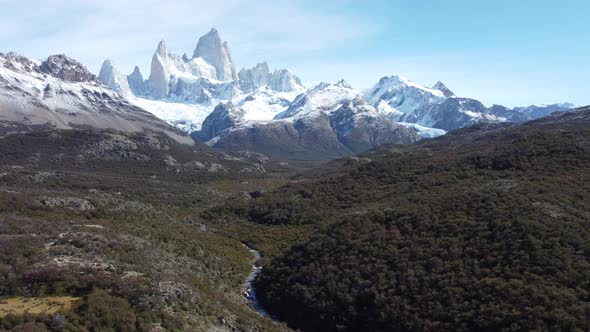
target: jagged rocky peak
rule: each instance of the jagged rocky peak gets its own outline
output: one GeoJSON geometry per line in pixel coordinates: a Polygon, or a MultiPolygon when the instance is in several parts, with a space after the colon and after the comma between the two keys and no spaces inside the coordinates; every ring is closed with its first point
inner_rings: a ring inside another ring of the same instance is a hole
{"type": "Polygon", "coordinates": [[[8,54],[0,53],[0,64],[3,66],[15,71],[36,72],[40,71],[39,67],[32,61],[26,57],[20,55],[13,52],[9,52],[8,54]]]}
{"type": "MultiPolygon", "coordinates": [[[[112,64],[110,59],[105,59],[102,64],[100,72],[102,73],[104,71],[110,71],[114,70],[114,68],[112,64]]],[[[99,73],[99,79],[101,75],[99,73]]]]}
{"type": "Polygon", "coordinates": [[[269,83],[269,87],[273,90],[280,92],[303,92],[304,88],[300,79],[287,69],[276,69],[272,75],[269,83]]]}
{"type": "Polygon", "coordinates": [[[331,113],[341,105],[356,98],[360,95],[358,91],[352,88],[343,80],[333,84],[322,82],[311,88],[304,93],[298,95],[285,111],[278,114],[274,119],[284,119],[293,117],[297,118],[306,117],[312,118],[331,113]]]}
{"type": "Polygon", "coordinates": [[[212,113],[209,114],[202,124],[201,130],[198,135],[198,138],[204,141],[208,141],[218,136],[225,130],[229,128],[233,128],[244,122],[245,111],[235,106],[230,102],[224,102],[226,103],[221,103],[216,106],[212,113]]]}
{"type": "Polygon", "coordinates": [[[345,81],[344,79],[340,79],[336,84],[336,86],[349,89],[352,89],[352,86],[345,81]]]}
{"type": "Polygon", "coordinates": [[[269,66],[265,61],[257,64],[254,68],[244,68],[239,72],[238,76],[241,81],[241,85],[247,90],[253,90],[260,87],[266,86],[270,89],[277,92],[303,92],[304,88],[300,79],[287,69],[276,69],[271,73],[269,66]]]}
{"type": "Polygon", "coordinates": [[[184,62],[189,62],[190,60],[185,52],[184,54],[183,52],[182,59],[184,62]]]}
{"type": "Polygon", "coordinates": [[[256,88],[268,85],[270,78],[270,68],[266,62],[261,62],[263,63],[258,63],[255,67],[246,69],[247,68],[242,68],[238,74],[238,78],[243,81],[252,85],[253,88],[256,88]]]}
{"type": "Polygon", "coordinates": [[[131,90],[129,86],[127,77],[126,77],[117,71],[116,70],[109,59],[106,59],[103,63],[98,77],[101,82],[116,92],[123,96],[127,96],[131,94],[131,90]]]}
{"type": "Polygon", "coordinates": [[[237,80],[237,74],[232,60],[227,42],[222,42],[218,32],[214,27],[206,34],[199,38],[198,42],[193,54],[193,58],[202,58],[209,64],[215,67],[218,80],[237,80]]]}
{"type": "Polygon", "coordinates": [[[167,53],[166,46],[164,40],[160,41],[152,59],[151,66],[151,72],[150,76],[148,80],[148,87],[152,96],[155,98],[167,98],[169,91],[169,74],[165,63],[167,58],[167,53]]]}
{"type": "Polygon", "coordinates": [[[52,55],[42,62],[39,67],[41,72],[45,73],[68,82],[98,82],[97,77],[93,74],[83,65],[81,63],[62,54],[57,55],[52,55]]]}
{"type": "Polygon", "coordinates": [[[397,75],[382,77],[378,83],[365,93],[365,97],[370,104],[377,108],[380,112],[389,116],[396,121],[401,121],[409,114],[411,114],[418,109],[442,102],[447,98],[442,91],[417,84],[402,76],[397,75]]]}
{"type": "Polygon", "coordinates": [[[159,57],[166,58],[167,56],[167,52],[166,45],[164,40],[161,40],[158,44],[155,54],[161,56],[159,57]]]}
{"type": "Polygon", "coordinates": [[[446,98],[454,96],[456,95],[444,84],[440,81],[436,81],[438,82],[431,88],[433,89],[441,91],[444,95],[446,98]]]}
{"type": "Polygon", "coordinates": [[[138,66],[135,66],[134,70],[133,71],[127,78],[128,84],[130,89],[134,95],[141,95],[145,93],[146,88],[144,79],[138,66]]]}

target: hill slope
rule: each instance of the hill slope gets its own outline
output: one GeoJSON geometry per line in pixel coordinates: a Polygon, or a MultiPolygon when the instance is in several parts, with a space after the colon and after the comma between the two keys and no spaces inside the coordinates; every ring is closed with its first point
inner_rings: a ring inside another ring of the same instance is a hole
{"type": "Polygon", "coordinates": [[[35,130],[84,128],[111,129],[127,132],[151,131],[165,134],[179,142],[190,145],[194,143],[188,136],[142,109],[131,104],[124,98],[100,83],[97,78],[78,62],[63,55],[53,55],[39,63],[14,53],[0,54],[0,135],[35,130]]]}
{"type": "Polygon", "coordinates": [[[326,171],[300,177],[297,182],[260,197],[252,203],[219,211],[233,213],[257,223],[281,225],[316,225],[308,238],[298,241],[289,249],[271,259],[256,282],[259,297],[269,311],[295,327],[305,330],[505,330],[583,329],[589,324],[590,234],[588,223],[590,217],[590,107],[519,125],[482,125],[453,132],[447,136],[406,147],[386,146],[360,157],[341,160],[326,166],[326,171]]]}

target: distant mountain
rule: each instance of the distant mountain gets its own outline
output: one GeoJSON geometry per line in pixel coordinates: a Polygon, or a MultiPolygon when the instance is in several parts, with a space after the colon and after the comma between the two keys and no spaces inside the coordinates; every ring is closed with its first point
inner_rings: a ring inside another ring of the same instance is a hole
{"type": "Polygon", "coordinates": [[[499,105],[494,105],[488,108],[479,101],[474,99],[457,97],[446,85],[439,81],[431,89],[413,82],[403,76],[384,76],[380,81],[365,93],[365,98],[382,113],[397,121],[405,123],[412,123],[418,126],[429,128],[434,128],[447,131],[472,125],[481,122],[523,122],[539,118],[554,112],[559,112],[571,109],[575,106],[569,103],[539,106],[519,107],[512,109],[499,105]]]}
{"type": "Polygon", "coordinates": [[[413,142],[415,133],[424,138],[440,136],[449,131],[479,123],[523,122],[535,119],[556,111],[562,111],[572,108],[571,104],[532,106],[512,109],[499,105],[487,107],[475,99],[459,97],[440,80],[430,88],[398,75],[384,77],[370,89],[363,92],[353,89],[344,81],[333,84],[322,83],[306,91],[300,79],[287,69],[271,69],[267,62],[261,62],[250,68],[243,68],[237,73],[227,42],[222,41],[217,29],[212,29],[199,39],[191,57],[170,52],[163,40],[159,43],[152,58],[149,78],[145,79],[137,66],[129,76],[121,75],[108,60],[103,63],[99,77],[102,82],[129,100],[169,123],[214,147],[235,150],[244,149],[283,156],[295,156],[303,158],[329,158],[360,152],[384,143],[413,142]],[[352,105],[346,113],[343,108],[346,105],[352,105]],[[407,127],[409,131],[399,130],[400,126],[407,127]]]}
{"type": "Polygon", "coordinates": [[[200,129],[203,120],[222,102],[230,102],[242,106],[247,113],[246,118],[253,120],[268,120],[286,109],[289,103],[300,93],[305,91],[300,79],[287,69],[275,69],[272,73],[266,61],[251,68],[243,68],[237,74],[227,43],[222,41],[217,30],[213,29],[199,39],[191,59],[186,54],[180,55],[169,52],[164,41],[159,43],[152,58],[150,75],[146,80],[137,66],[125,79],[114,69],[109,60],[105,60],[99,79],[115,91],[127,96],[130,102],[142,107],[168,122],[189,133],[200,129]]]}
{"type": "Polygon", "coordinates": [[[365,101],[358,91],[349,86],[344,80],[334,84],[321,83],[296,98],[285,111],[278,114],[272,121],[262,122],[250,121],[246,119],[247,112],[231,103],[221,104],[206,118],[200,131],[193,134],[195,138],[205,141],[211,146],[228,150],[248,150],[284,158],[305,159],[327,159],[362,152],[383,144],[406,144],[415,142],[420,138],[415,130],[401,126],[379,112],[365,101]]]}
{"type": "MultiPolygon", "coordinates": [[[[42,61],[34,61],[14,53],[0,54],[0,136],[7,133],[29,131],[36,129],[68,129],[88,127],[102,129],[111,129],[127,132],[138,132],[145,131],[162,132],[179,142],[193,144],[190,139],[175,128],[142,109],[132,104],[124,97],[101,84],[96,76],[89,72],[82,64],[64,55],[53,55],[42,61]]],[[[103,65],[104,74],[111,69],[103,65]]],[[[114,81],[122,79],[113,75],[114,81]]]]}
{"type": "MultiPolygon", "coordinates": [[[[427,105],[431,105],[440,103],[446,99],[444,92],[436,89],[427,88],[415,83],[404,77],[396,75],[382,78],[369,90],[365,93],[365,97],[369,103],[376,107],[382,113],[397,121],[404,121],[408,117],[416,110],[427,105]]],[[[411,123],[417,121],[407,121],[411,123]]]]}

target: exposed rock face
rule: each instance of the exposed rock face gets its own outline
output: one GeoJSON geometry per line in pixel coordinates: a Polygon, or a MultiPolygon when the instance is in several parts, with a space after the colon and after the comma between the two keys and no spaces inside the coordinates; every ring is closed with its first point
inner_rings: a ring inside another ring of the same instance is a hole
{"type": "MultiPolygon", "coordinates": [[[[81,65],[76,61],[64,56],[51,56],[38,67],[30,60],[14,55],[0,55],[0,134],[33,131],[40,129],[66,129],[83,128],[111,129],[127,132],[153,131],[165,133],[179,142],[193,144],[189,137],[183,135],[173,127],[144,110],[131,104],[119,94],[101,83],[81,65]]],[[[105,76],[109,66],[107,62],[105,76]]]]}
{"type": "Polygon", "coordinates": [[[248,69],[244,68],[239,71],[238,75],[239,79],[246,83],[246,89],[253,90],[260,87],[268,85],[270,78],[270,70],[268,65],[265,61],[261,63],[258,63],[255,67],[248,69]]]}
{"type": "Polygon", "coordinates": [[[127,77],[121,74],[112,66],[111,62],[107,58],[103,63],[98,77],[100,81],[115,91],[123,96],[127,96],[131,94],[131,89],[130,89],[127,77]]]}
{"type": "Polygon", "coordinates": [[[78,198],[70,197],[45,197],[39,202],[43,205],[50,207],[64,207],[77,210],[83,211],[90,210],[94,209],[94,206],[87,200],[78,198]]]}
{"type": "Polygon", "coordinates": [[[167,59],[167,54],[165,42],[161,41],[158,45],[157,49],[155,53],[152,58],[151,67],[151,72],[150,76],[148,80],[148,85],[150,90],[150,94],[155,98],[164,98],[168,97],[169,89],[169,74],[165,63],[167,59]]]}
{"type": "Polygon", "coordinates": [[[486,122],[490,123],[501,122],[503,120],[490,113],[488,109],[480,102],[474,99],[464,98],[449,98],[439,104],[424,107],[419,109],[407,118],[408,122],[412,122],[422,124],[426,126],[442,129],[447,131],[472,125],[479,122],[486,122]]]}
{"type": "Polygon", "coordinates": [[[193,58],[202,58],[216,69],[217,73],[217,79],[222,81],[231,80],[237,80],[237,75],[229,50],[227,43],[221,41],[218,31],[214,27],[205,35],[200,38],[194,51],[193,58]]]}
{"type": "Polygon", "coordinates": [[[404,127],[395,123],[379,113],[362,98],[359,96],[352,100],[347,102],[330,114],[330,120],[331,126],[335,131],[340,142],[355,153],[363,152],[380,145],[393,143],[398,144],[408,144],[413,143],[420,139],[415,131],[404,127]]]}
{"type": "Polygon", "coordinates": [[[10,52],[6,54],[0,53],[0,65],[4,66],[4,67],[13,71],[32,73],[34,72],[39,73],[41,72],[40,68],[34,62],[27,58],[13,52],[10,52]]]}
{"type": "Polygon", "coordinates": [[[489,112],[494,115],[500,118],[510,122],[523,122],[529,120],[528,116],[523,112],[516,112],[513,110],[501,105],[494,105],[489,108],[489,112]]]}
{"type": "Polygon", "coordinates": [[[433,89],[441,91],[446,98],[451,97],[456,95],[445,85],[440,81],[439,81],[431,88],[433,89]]]}
{"type": "Polygon", "coordinates": [[[103,139],[97,142],[90,144],[84,148],[84,155],[92,159],[109,160],[138,160],[142,161],[151,160],[148,156],[136,152],[138,148],[137,144],[127,136],[115,134],[110,134],[108,138],[103,139]]]}
{"type": "Polygon", "coordinates": [[[288,70],[286,69],[275,69],[275,71],[271,73],[267,62],[259,63],[254,67],[249,69],[244,68],[239,72],[238,76],[241,82],[242,89],[246,91],[252,91],[258,88],[267,86],[271,90],[278,92],[303,92],[304,90],[300,79],[288,70]]]}
{"type": "Polygon", "coordinates": [[[314,159],[326,159],[339,157],[365,151],[382,144],[393,143],[403,144],[412,143],[420,139],[416,132],[395,123],[366,102],[358,93],[343,80],[335,84],[323,83],[298,96],[288,109],[270,123],[250,123],[237,120],[242,114],[233,108],[231,114],[239,114],[228,121],[228,108],[220,109],[219,115],[208,117],[202,128],[215,128],[219,130],[202,132],[212,146],[236,151],[245,150],[268,154],[281,158],[314,159]]]}
{"type": "Polygon", "coordinates": [[[360,96],[360,91],[355,90],[347,83],[343,79],[335,84],[331,84],[323,82],[311,88],[305,93],[300,95],[291,103],[286,111],[277,115],[275,119],[299,118],[304,117],[313,117],[324,113],[328,114],[336,110],[339,106],[348,101],[360,96]]]}
{"type": "Polygon", "coordinates": [[[86,67],[77,61],[64,55],[52,55],[42,62],[39,68],[42,72],[57,78],[61,79],[66,82],[97,82],[97,78],[95,75],[88,71],[86,67]]]}
{"type": "Polygon", "coordinates": [[[140,71],[139,67],[135,66],[134,70],[127,78],[128,84],[131,91],[134,95],[141,95],[145,93],[146,91],[146,84],[145,84],[143,76],[140,71]]]}
{"type": "Polygon", "coordinates": [[[229,131],[211,146],[232,151],[251,151],[271,155],[276,158],[317,160],[334,158],[352,153],[351,151],[338,142],[336,135],[330,128],[330,123],[327,115],[310,121],[303,119],[294,122],[280,121],[275,121],[268,123],[255,123],[250,126],[229,131]]]}
{"type": "Polygon", "coordinates": [[[284,92],[293,92],[291,91],[303,92],[304,88],[300,79],[287,69],[282,69],[280,70],[275,70],[271,76],[268,84],[269,88],[275,91],[284,92]]]}
{"type": "Polygon", "coordinates": [[[557,112],[561,112],[575,108],[574,104],[568,103],[563,103],[559,104],[542,105],[540,106],[536,105],[532,105],[527,107],[520,107],[514,108],[514,111],[526,114],[527,119],[535,119],[546,116],[552,113],[557,112]]]}
{"type": "Polygon", "coordinates": [[[446,99],[445,94],[441,91],[421,86],[401,76],[390,76],[381,78],[379,82],[371,89],[367,93],[365,97],[369,103],[377,108],[383,113],[397,121],[406,121],[405,118],[416,110],[422,107],[439,103],[446,99]]]}
{"type": "Polygon", "coordinates": [[[235,127],[244,122],[244,111],[236,107],[230,102],[227,103],[222,103],[215,107],[214,111],[206,118],[202,125],[202,129],[198,134],[199,138],[204,141],[208,141],[223,133],[226,129],[235,127]]]}

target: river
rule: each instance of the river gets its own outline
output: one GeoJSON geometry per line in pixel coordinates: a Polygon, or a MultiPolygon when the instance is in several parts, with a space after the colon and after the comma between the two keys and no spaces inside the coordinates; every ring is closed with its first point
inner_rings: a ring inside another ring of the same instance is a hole
{"type": "Polygon", "coordinates": [[[255,291],[252,286],[252,282],[261,271],[261,267],[259,263],[261,257],[259,251],[249,247],[244,244],[244,246],[254,255],[254,259],[251,265],[252,270],[246,279],[242,287],[242,292],[251,307],[257,312],[261,315],[266,317],[270,317],[270,316],[258,300],[255,291]]]}

